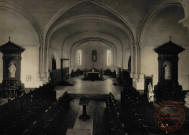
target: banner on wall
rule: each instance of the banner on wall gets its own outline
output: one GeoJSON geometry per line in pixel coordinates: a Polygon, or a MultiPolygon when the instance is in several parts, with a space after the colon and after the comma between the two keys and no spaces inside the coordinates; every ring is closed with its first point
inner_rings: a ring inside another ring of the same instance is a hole
{"type": "Polygon", "coordinates": [[[96,50],[92,50],[92,61],[95,62],[97,61],[97,51],[96,50]]]}

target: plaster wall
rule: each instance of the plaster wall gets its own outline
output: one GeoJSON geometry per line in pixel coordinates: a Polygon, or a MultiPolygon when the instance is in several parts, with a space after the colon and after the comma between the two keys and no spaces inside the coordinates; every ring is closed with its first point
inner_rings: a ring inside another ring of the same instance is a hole
{"type": "MultiPolygon", "coordinates": [[[[22,83],[24,83],[26,88],[31,88],[38,87],[42,84],[39,79],[39,40],[36,32],[29,21],[27,21],[25,17],[15,11],[5,8],[0,8],[0,45],[2,45],[8,42],[8,38],[10,35],[11,39],[11,43],[12,42],[26,49],[25,50],[22,54],[21,67],[21,79],[22,83]]],[[[0,53],[0,82],[2,82],[3,76],[3,66],[2,53],[0,53]]]]}
{"type": "Polygon", "coordinates": [[[153,83],[155,86],[158,82],[158,56],[155,52],[154,49],[170,40],[169,38],[171,35],[171,41],[177,44],[186,49],[185,51],[180,53],[179,56],[179,61],[178,74],[179,78],[178,79],[179,83],[183,86],[183,90],[187,90],[188,88],[188,81],[187,77],[189,74],[189,64],[187,59],[189,55],[188,54],[188,34],[187,29],[182,27],[183,26],[177,22],[183,18],[184,18],[184,13],[182,7],[176,6],[171,6],[164,9],[153,19],[151,23],[146,26],[143,32],[141,40],[141,73],[147,76],[153,75],[153,83]]]}

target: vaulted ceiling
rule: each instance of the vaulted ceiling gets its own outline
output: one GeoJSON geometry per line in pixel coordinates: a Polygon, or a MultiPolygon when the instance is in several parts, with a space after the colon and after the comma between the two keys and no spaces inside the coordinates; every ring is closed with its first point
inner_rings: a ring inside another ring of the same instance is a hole
{"type": "Polygon", "coordinates": [[[117,0],[34,0],[30,1],[22,0],[8,0],[6,1],[9,5],[13,6],[13,5],[17,7],[19,11],[23,11],[24,16],[28,16],[29,20],[35,28],[38,34],[41,43],[55,49],[70,49],[72,45],[73,45],[81,41],[90,39],[108,43],[118,50],[125,49],[129,48],[137,42],[139,42],[140,35],[143,28],[149,17],[153,17],[154,14],[163,7],[167,6],[167,4],[179,4],[178,0],[117,0]]]}

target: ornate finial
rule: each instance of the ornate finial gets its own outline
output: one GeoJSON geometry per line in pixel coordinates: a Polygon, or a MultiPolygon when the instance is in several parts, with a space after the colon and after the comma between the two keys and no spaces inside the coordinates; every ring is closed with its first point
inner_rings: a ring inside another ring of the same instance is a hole
{"type": "Polygon", "coordinates": [[[8,39],[9,37],[9,43],[11,38],[9,35],[8,39]]]}
{"type": "Polygon", "coordinates": [[[169,40],[170,42],[172,37],[170,36],[169,36],[169,40]]]}

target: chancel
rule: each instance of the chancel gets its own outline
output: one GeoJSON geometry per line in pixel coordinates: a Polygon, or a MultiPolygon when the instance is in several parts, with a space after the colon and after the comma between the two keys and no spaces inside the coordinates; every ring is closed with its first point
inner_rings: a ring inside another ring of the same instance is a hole
{"type": "Polygon", "coordinates": [[[71,0],[34,0],[30,1],[22,0],[10,0],[0,1],[0,135],[7,135],[119,135],[133,135],[185,134],[189,134],[189,61],[189,4],[188,0],[71,0]],[[161,114],[157,114],[164,110],[161,114]],[[166,114],[166,118],[162,113],[166,114]]]}

